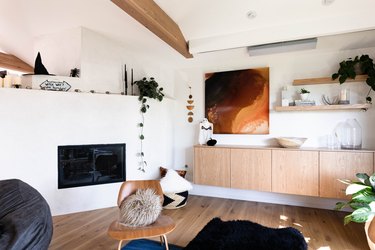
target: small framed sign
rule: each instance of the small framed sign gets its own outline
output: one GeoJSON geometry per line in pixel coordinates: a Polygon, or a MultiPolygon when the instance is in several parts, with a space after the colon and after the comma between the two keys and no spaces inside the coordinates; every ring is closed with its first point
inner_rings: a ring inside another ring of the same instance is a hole
{"type": "Polygon", "coordinates": [[[40,84],[41,89],[43,90],[60,91],[68,91],[71,87],[71,85],[65,81],[52,81],[46,80],[40,84]]]}

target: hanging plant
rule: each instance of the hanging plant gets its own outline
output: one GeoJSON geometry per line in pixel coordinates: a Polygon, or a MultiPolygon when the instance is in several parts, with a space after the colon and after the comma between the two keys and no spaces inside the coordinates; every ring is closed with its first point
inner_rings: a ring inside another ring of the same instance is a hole
{"type": "Polygon", "coordinates": [[[146,77],[141,80],[133,82],[138,86],[139,92],[139,98],[140,104],[141,122],[139,123],[140,131],[139,137],[140,141],[140,151],[139,153],[140,161],[138,170],[145,172],[145,167],[148,165],[145,159],[145,155],[143,149],[143,142],[145,138],[143,133],[144,129],[144,115],[150,107],[147,101],[148,98],[155,99],[161,102],[163,100],[164,94],[162,93],[163,89],[155,80],[152,76],[148,81],[146,77]]]}
{"type": "Polygon", "coordinates": [[[367,75],[366,83],[370,88],[366,97],[366,102],[371,104],[372,102],[370,95],[371,90],[375,90],[375,66],[372,59],[367,55],[362,55],[359,57],[357,55],[354,59],[350,58],[341,62],[340,63],[337,73],[332,74],[332,79],[334,80],[338,78],[341,85],[343,83],[348,79],[354,79],[357,74],[362,74],[367,75]]]}

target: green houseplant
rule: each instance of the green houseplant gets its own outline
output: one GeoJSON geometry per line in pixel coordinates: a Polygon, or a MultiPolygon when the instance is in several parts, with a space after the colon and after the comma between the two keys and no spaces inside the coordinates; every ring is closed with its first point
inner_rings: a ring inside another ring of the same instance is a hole
{"type": "Polygon", "coordinates": [[[371,216],[375,215],[375,174],[369,176],[364,173],[357,173],[356,176],[359,181],[341,180],[340,181],[348,185],[346,189],[346,194],[351,195],[351,199],[346,202],[340,202],[336,203],[335,209],[340,210],[345,207],[351,207],[354,211],[350,214],[346,216],[345,215],[344,224],[346,224],[352,221],[359,223],[366,222],[369,218],[371,216]]]}
{"type": "Polygon", "coordinates": [[[301,100],[304,101],[308,100],[309,95],[310,93],[311,92],[303,88],[301,88],[300,93],[301,100]]]}
{"type": "Polygon", "coordinates": [[[363,74],[367,75],[366,83],[370,88],[368,93],[366,97],[366,102],[371,104],[372,100],[369,95],[372,89],[375,91],[375,69],[373,61],[368,55],[361,55],[360,57],[356,56],[354,59],[350,58],[341,62],[340,62],[338,71],[332,75],[332,79],[334,80],[338,78],[340,83],[341,84],[345,82],[348,78],[353,79],[355,78],[357,74],[363,74]]]}
{"type": "Polygon", "coordinates": [[[301,88],[300,93],[301,94],[308,94],[311,92],[303,88],[301,88]]]}
{"type": "Polygon", "coordinates": [[[365,173],[357,173],[356,176],[359,181],[341,180],[340,181],[348,185],[346,189],[346,194],[351,196],[350,200],[345,202],[337,202],[335,209],[340,210],[346,207],[350,207],[353,211],[353,212],[345,216],[344,221],[345,226],[348,222],[366,223],[365,228],[368,239],[368,243],[371,249],[375,249],[375,243],[374,245],[375,235],[375,224],[373,218],[375,214],[375,173],[370,176],[365,173]]]}
{"type": "Polygon", "coordinates": [[[138,100],[140,101],[140,105],[141,121],[138,125],[140,128],[140,132],[139,136],[140,142],[140,149],[139,156],[141,160],[140,163],[140,167],[137,169],[145,173],[145,168],[147,164],[146,160],[144,159],[145,155],[143,149],[143,142],[145,138],[143,133],[144,125],[144,115],[150,107],[147,102],[148,98],[157,100],[161,102],[163,100],[164,94],[162,93],[163,89],[155,80],[152,76],[149,80],[145,77],[141,80],[133,82],[137,85],[139,91],[139,95],[138,100]]]}

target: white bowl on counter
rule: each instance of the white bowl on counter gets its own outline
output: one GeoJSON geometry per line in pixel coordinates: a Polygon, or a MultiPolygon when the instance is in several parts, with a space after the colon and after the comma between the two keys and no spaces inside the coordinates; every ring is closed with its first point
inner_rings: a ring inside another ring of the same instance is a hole
{"type": "Polygon", "coordinates": [[[297,148],[301,147],[301,146],[307,139],[308,138],[298,137],[278,137],[276,139],[280,146],[286,148],[297,148]]]}

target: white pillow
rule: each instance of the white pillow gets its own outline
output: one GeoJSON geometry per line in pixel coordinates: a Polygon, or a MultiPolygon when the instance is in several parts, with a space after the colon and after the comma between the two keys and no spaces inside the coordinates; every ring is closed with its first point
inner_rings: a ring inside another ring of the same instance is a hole
{"type": "Polygon", "coordinates": [[[151,224],[156,221],[161,212],[162,208],[160,196],[155,194],[155,190],[151,189],[138,189],[135,194],[129,196],[121,203],[120,208],[120,215],[119,222],[125,226],[138,227],[146,226],[151,224]]]}
{"type": "Polygon", "coordinates": [[[165,177],[161,178],[160,183],[161,186],[164,193],[177,193],[190,190],[192,189],[192,187],[191,183],[179,175],[176,171],[172,169],[168,169],[167,173],[166,173],[165,177]]]}

